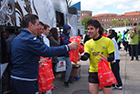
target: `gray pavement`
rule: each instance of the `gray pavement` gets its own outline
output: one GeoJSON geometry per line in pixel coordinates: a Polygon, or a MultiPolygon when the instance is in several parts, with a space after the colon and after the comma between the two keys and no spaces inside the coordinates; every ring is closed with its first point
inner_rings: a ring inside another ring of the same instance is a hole
{"type": "MultiPolygon", "coordinates": [[[[130,61],[130,56],[127,54],[126,54],[124,50],[121,50],[120,53],[121,58],[120,65],[120,73],[122,80],[123,85],[123,89],[121,90],[113,90],[113,94],[140,94],[140,61],[136,61],[134,57],[134,61],[130,61]]],[[[81,78],[79,80],[75,81],[74,82],[73,80],[74,84],[70,84],[70,87],[69,88],[65,88],[63,85],[63,81],[64,82],[61,78],[61,74],[60,73],[56,75],[56,80],[55,78],[54,83],[58,88],[52,91],[52,94],[90,94],[89,92],[88,81],[87,76],[88,78],[88,70],[89,62],[87,61],[80,61],[81,65],[81,78]]],[[[99,94],[103,94],[103,93],[102,89],[100,92],[99,90],[99,94]]]]}

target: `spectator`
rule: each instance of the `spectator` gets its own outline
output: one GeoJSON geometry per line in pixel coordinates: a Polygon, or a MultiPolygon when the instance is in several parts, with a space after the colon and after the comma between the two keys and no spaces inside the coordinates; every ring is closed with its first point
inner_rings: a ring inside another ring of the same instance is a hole
{"type": "Polygon", "coordinates": [[[121,46],[121,41],[122,35],[119,30],[117,35],[118,39],[117,42],[118,40],[118,45],[119,51],[121,48],[120,44],[121,46]]]}
{"type": "Polygon", "coordinates": [[[49,36],[50,30],[49,29],[50,27],[46,24],[44,24],[44,31],[41,35],[43,36],[43,40],[46,45],[50,47],[50,42],[48,38],[46,37],[49,36]]]}
{"type": "Polygon", "coordinates": [[[78,36],[82,37],[80,38],[83,39],[83,37],[80,32],[80,29],[78,29],[78,36]]]}
{"type": "Polygon", "coordinates": [[[131,44],[130,32],[132,30],[128,31],[128,33],[126,34],[128,34],[127,38],[128,44],[128,48],[129,56],[131,56],[131,51],[130,42],[131,44]]]}
{"type": "MultiPolygon", "coordinates": [[[[41,37],[41,41],[43,41],[43,43],[47,45],[49,48],[50,46],[50,42],[48,38],[46,37],[48,36],[50,31],[49,30],[49,26],[41,22],[39,22],[39,26],[40,28],[39,33],[41,37]]],[[[42,93],[43,94],[52,94],[51,89],[49,90],[42,93]]],[[[41,62],[41,60],[45,60],[47,59],[44,58],[40,59],[41,62]]]]}
{"type": "MultiPolygon", "coordinates": [[[[91,94],[98,94],[99,90],[99,86],[98,71],[98,64],[99,60],[102,61],[102,60],[101,56],[102,57],[106,60],[110,62],[112,62],[114,59],[114,54],[115,48],[113,42],[112,43],[111,39],[104,37],[101,36],[99,32],[103,32],[100,30],[102,30],[101,25],[97,20],[90,20],[87,22],[88,32],[91,39],[85,43],[84,48],[84,54],[85,55],[81,56],[81,60],[87,60],[89,58],[90,61],[89,72],[88,80],[89,84],[89,89],[91,94]]],[[[103,90],[104,94],[112,94],[112,90],[111,86],[105,86],[107,87],[103,87],[103,90]]]]}
{"type": "Polygon", "coordinates": [[[140,57],[140,30],[138,31],[139,35],[139,48],[138,46],[139,50],[138,48],[138,54],[140,57]]]}
{"type": "Polygon", "coordinates": [[[43,36],[41,35],[44,31],[44,24],[41,22],[39,22],[39,30],[37,32],[37,38],[39,38],[42,43],[44,43],[43,38],[43,36]]]}
{"type": "Polygon", "coordinates": [[[116,50],[114,53],[115,58],[113,62],[111,63],[111,67],[112,71],[114,74],[116,78],[118,84],[117,87],[114,83],[112,86],[112,89],[116,89],[114,88],[121,90],[122,88],[122,81],[120,75],[120,71],[119,73],[120,69],[119,63],[120,61],[120,56],[117,43],[115,37],[116,33],[115,35],[116,32],[114,31],[116,30],[110,29],[107,34],[108,38],[110,38],[112,40],[116,50]]]}
{"type": "Polygon", "coordinates": [[[128,35],[128,29],[125,33],[125,50],[127,54],[128,52],[128,43],[127,39],[128,35]]]}
{"type": "Polygon", "coordinates": [[[125,51],[125,33],[126,31],[124,29],[123,33],[122,37],[123,35],[122,41],[123,39],[123,46],[125,51]]]}
{"type": "Polygon", "coordinates": [[[138,56],[138,49],[139,39],[139,35],[136,29],[136,27],[133,27],[133,30],[130,34],[131,40],[131,44],[130,42],[131,46],[131,61],[134,60],[134,54],[135,52],[136,60],[139,61],[138,56]]]}
{"type": "MultiPolygon", "coordinates": [[[[60,40],[57,29],[55,28],[51,28],[50,33],[48,37],[49,41],[50,41],[50,45],[51,47],[56,46],[60,46],[60,40]]],[[[55,69],[54,71],[55,67],[55,66],[58,62],[57,56],[53,57],[52,56],[52,61],[53,69],[54,75],[55,73],[55,69]]]]}
{"type": "MultiPolygon", "coordinates": [[[[71,85],[73,82],[69,80],[69,77],[72,69],[72,65],[70,60],[69,57],[69,53],[67,53],[64,55],[66,62],[66,67],[65,76],[65,80],[63,85],[68,88],[70,83],[71,85]]],[[[66,24],[66,25],[63,26],[63,31],[61,35],[60,34],[60,39],[61,45],[66,45],[70,43],[69,38],[70,40],[70,36],[69,36],[71,28],[70,26],[66,24]]]]}
{"type": "Polygon", "coordinates": [[[15,32],[14,29],[8,28],[7,27],[5,32],[7,36],[7,37],[5,41],[6,42],[6,46],[3,48],[6,48],[6,52],[4,52],[6,55],[7,60],[8,64],[8,65],[5,70],[2,77],[2,85],[3,91],[9,91],[9,94],[11,92],[10,83],[10,78],[12,66],[11,57],[11,45],[10,47],[11,43],[16,36],[14,33],[15,32]]]}
{"type": "Polygon", "coordinates": [[[12,61],[13,67],[11,73],[11,87],[13,94],[34,94],[39,92],[38,83],[36,78],[38,77],[39,65],[40,62],[38,63],[40,56],[49,57],[64,54],[70,50],[71,49],[76,49],[78,44],[79,43],[74,42],[70,44],[61,46],[59,47],[49,47],[45,44],[41,42],[40,41],[37,37],[37,33],[39,29],[39,19],[37,15],[31,14],[26,14],[22,19],[22,25],[23,29],[21,29],[21,33],[17,36],[15,38],[12,42],[11,45],[11,51],[12,61]]]}
{"type": "Polygon", "coordinates": [[[87,32],[84,38],[84,45],[86,42],[87,41],[90,39],[89,33],[88,35],[88,32],[87,32]]]}

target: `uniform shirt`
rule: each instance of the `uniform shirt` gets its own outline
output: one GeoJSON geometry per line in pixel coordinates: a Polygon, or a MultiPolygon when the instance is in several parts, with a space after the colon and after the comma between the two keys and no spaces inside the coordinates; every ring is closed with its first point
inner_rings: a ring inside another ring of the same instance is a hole
{"type": "Polygon", "coordinates": [[[100,38],[99,40],[95,40],[91,39],[85,43],[84,48],[84,52],[90,54],[90,63],[89,72],[98,72],[98,66],[99,58],[101,58],[101,56],[99,56],[99,53],[104,55],[105,57],[109,57],[109,54],[114,52],[115,50],[114,44],[113,43],[111,39],[104,37],[100,38]]]}

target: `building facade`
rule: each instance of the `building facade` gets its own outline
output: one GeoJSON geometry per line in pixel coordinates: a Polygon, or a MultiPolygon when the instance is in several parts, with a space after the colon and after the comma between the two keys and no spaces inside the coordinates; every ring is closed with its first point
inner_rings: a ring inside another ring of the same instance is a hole
{"type": "Polygon", "coordinates": [[[92,11],[81,11],[81,22],[84,18],[91,17],[92,19],[92,11]]]}
{"type": "Polygon", "coordinates": [[[114,14],[101,14],[92,16],[92,11],[81,11],[81,22],[84,18],[91,17],[94,19],[98,20],[101,24],[103,27],[108,27],[112,26],[112,20],[116,19],[114,20],[116,20],[116,24],[113,26],[127,26],[136,25],[140,25],[140,11],[126,12],[125,13],[120,15],[114,14]]]}
{"type": "Polygon", "coordinates": [[[112,20],[116,20],[116,24],[113,26],[127,26],[136,25],[140,25],[140,11],[136,11],[132,12],[127,12],[121,15],[113,14],[102,14],[93,16],[92,18],[98,20],[101,24],[103,27],[107,27],[112,26],[112,20]]]}

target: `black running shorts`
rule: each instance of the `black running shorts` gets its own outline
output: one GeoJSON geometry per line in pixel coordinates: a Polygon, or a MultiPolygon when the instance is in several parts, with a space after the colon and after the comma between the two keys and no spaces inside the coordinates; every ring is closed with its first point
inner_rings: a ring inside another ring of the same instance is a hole
{"type": "MultiPolygon", "coordinates": [[[[90,83],[99,84],[98,75],[98,73],[96,72],[89,72],[88,81],[90,83]]],[[[110,88],[112,86],[105,86],[105,88],[110,88]]]]}

